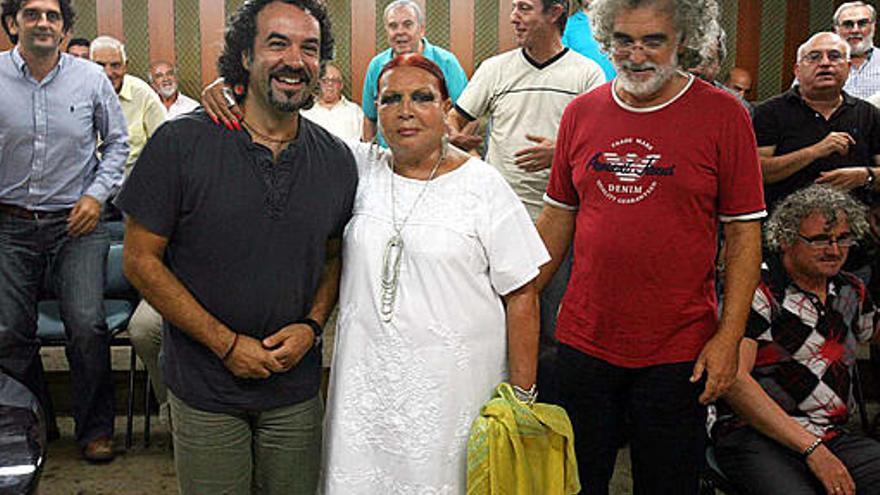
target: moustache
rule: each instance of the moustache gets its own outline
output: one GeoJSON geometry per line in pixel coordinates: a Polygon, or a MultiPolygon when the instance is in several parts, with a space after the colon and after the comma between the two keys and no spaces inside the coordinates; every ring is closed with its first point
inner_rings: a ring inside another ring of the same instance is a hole
{"type": "Polygon", "coordinates": [[[628,60],[621,61],[621,68],[628,70],[643,70],[650,69],[657,70],[659,66],[657,64],[650,62],[645,62],[638,64],[628,60]]]}

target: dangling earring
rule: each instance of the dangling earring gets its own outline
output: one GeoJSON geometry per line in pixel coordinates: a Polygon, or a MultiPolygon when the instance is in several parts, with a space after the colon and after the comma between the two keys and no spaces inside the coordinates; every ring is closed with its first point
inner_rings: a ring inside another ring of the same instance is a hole
{"type": "Polygon", "coordinates": [[[448,150],[449,144],[449,135],[445,131],[441,138],[441,159],[445,158],[446,155],[448,150]]]}
{"type": "Polygon", "coordinates": [[[233,90],[236,95],[242,96],[244,93],[244,86],[241,84],[238,84],[234,85],[233,90]]]}

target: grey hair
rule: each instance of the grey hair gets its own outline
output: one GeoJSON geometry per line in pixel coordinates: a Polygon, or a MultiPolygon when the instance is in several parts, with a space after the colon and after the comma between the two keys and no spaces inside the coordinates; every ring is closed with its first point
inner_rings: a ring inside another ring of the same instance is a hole
{"type": "Polygon", "coordinates": [[[861,203],[845,192],[825,185],[813,185],[789,195],[778,204],[765,226],[766,247],[773,252],[780,252],[783,246],[790,246],[797,240],[801,223],[813,213],[821,213],[826,219],[829,225],[833,226],[844,219],[848,222],[854,237],[860,239],[870,230],[867,218],[867,208],[861,203]]]}
{"type": "Polygon", "coordinates": [[[149,67],[147,72],[147,76],[148,82],[152,83],[154,79],[152,73],[155,67],[161,64],[168,65],[172,70],[176,77],[178,70],[176,64],[172,64],[166,60],[157,60],[152,62],[149,67]]]}
{"type": "Polygon", "coordinates": [[[91,42],[90,49],[90,58],[94,59],[94,53],[101,48],[110,48],[119,52],[121,56],[123,63],[127,63],[127,57],[124,44],[114,37],[104,35],[96,38],[91,42]]]}
{"type": "Polygon", "coordinates": [[[387,21],[389,13],[398,8],[403,7],[411,8],[415,13],[419,26],[425,26],[426,22],[425,15],[420,5],[416,2],[412,0],[395,0],[386,6],[383,15],[383,21],[387,21]]]}
{"type": "Polygon", "coordinates": [[[851,45],[836,33],[829,31],[822,31],[814,34],[806,41],[797,48],[797,61],[800,62],[805,54],[807,48],[818,38],[822,36],[829,36],[835,39],[835,41],[841,43],[844,47],[846,60],[849,61],[851,56],[851,45]]]}
{"type": "Polygon", "coordinates": [[[655,6],[672,14],[674,24],[684,48],[693,50],[705,57],[709,55],[711,48],[717,44],[719,37],[720,24],[717,22],[720,12],[717,0],[593,0],[590,7],[593,35],[605,52],[611,53],[615,20],[620,11],[655,6]]]}
{"type": "Polygon", "coordinates": [[[836,10],[832,18],[833,22],[833,26],[838,26],[840,17],[843,13],[845,11],[851,8],[864,7],[868,9],[870,13],[870,21],[873,22],[876,20],[876,10],[872,5],[862,1],[853,1],[841,4],[836,10]]]}

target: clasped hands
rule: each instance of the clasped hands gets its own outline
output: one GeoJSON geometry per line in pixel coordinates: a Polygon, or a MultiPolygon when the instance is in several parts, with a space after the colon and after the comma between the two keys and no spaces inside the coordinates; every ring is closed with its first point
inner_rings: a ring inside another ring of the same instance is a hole
{"type": "Polygon", "coordinates": [[[306,324],[294,323],[281,328],[280,330],[261,341],[244,334],[239,334],[233,347],[224,361],[224,365],[238,378],[263,379],[270,377],[274,373],[283,373],[294,367],[312,347],[316,337],[310,326],[306,324]]]}

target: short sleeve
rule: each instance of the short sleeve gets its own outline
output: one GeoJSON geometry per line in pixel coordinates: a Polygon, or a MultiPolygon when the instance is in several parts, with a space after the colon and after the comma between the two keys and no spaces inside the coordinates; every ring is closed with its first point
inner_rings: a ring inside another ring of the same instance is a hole
{"type": "Polygon", "coordinates": [[[767,342],[772,341],[770,330],[772,319],[772,306],[768,287],[762,283],[755,290],[751,306],[746,324],[745,337],[754,340],[767,342]]]}
{"type": "Polygon", "coordinates": [[[450,98],[453,103],[456,102],[464,90],[468,83],[467,77],[464,71],[456,57],[450,53],[449,57],[450,57],[446,64],[446,69],[444,75],[446,79],[447,86],[450,98]]]}
{"type": "Polygon", "coordinates": [[[503,178],[492,168],[491,187],[487,188],[491,193],[487,196],[489,203],[489,215],[479,234],[488,258],[490,280],[497,293],[503,296],[523,286],[538,275],[540,266],[548,262],[550,257],[538,233],[523,204],[503,178]]]}
{"type": "Polygon", "coordinates": [[[181,202],[181,162],[186,159],[181,153],[178,136],[174,129],[181,123],[175,122],[160,127],[151,139],[147,142],[132,171],[115,201],[116,206],[152,233],[168,238],[172,235],[178,219],[181,202]]]}
{"type": "Polygon", "coordinates": [[[569,149],[572,138],[573,122],[572,109],[577,105],[569,105],[563,113],[557,135],[556,146],[548,184],[544,199],[546,204],[568,210],[577,210],[579,205],[579,197],[573,181],[569,149]]]}
{"type": "Polygon", "coordinates": [[[731,95],[725,95],[729,109],[725,114],[729,117],[723,120],[722,131],[717,148],[718,166],[718,210],[720,220],[724,222],[758,220],[766,216],[763,187],[763,178],[754,135],[747,110],[731,95]]]}
{"type": "Polygon", "coordinates": [[[495,74],[493,59],[490,59],[483,62],[473,75],[473,76],[459,96],[455,104],[455,108],[468,120],[474,120],[485,114],[488,109],[492,95],[492,90],[494,86],[495,74]]]}
{"type": "Polygon", "coordinates": [[[753,124],[757,147],[777,146],[781,139],[780,131],[781,131],[775,112],[775,100],[771,100],[756,107],[754,113],[753,124]]]}
{"type": "Polygon", "coordinates": [[[377,86],[377,78],[381,68],[378,55],[370,62],[365,76],[362,94],[362,109],[365,117],[375,122],[377,118],[376,100],[378,91],[377,86]]]}

